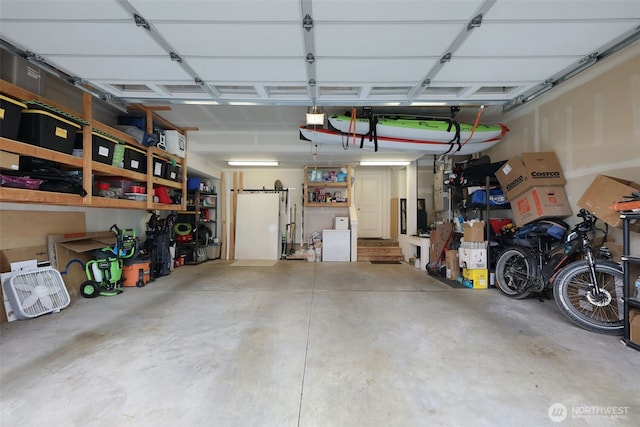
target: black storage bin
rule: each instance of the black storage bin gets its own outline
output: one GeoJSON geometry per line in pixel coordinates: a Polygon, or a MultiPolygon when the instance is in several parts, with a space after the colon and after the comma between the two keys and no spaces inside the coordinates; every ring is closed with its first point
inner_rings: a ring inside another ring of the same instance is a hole
{"type": "Polygon", "coordinates": [[[18,140],[34,145],[71,155],[73,151],[77,131],[81,129],[81,126],[57,115],[43,110],[28,109],[22,111],[18,134],[18,140]]]}
{"type": "Polygon", "coordinates": [[[167,163],[165,166],[165,171],[164,178],[173,181],[178,182],[182,182],[182,174],[180,166],[176,165],[171,164],[173,163],[167,163]]]}
{"type": "Polygon", "coordinates": [[[155,177],[165,178],[166,161],[160,158],[154,157],[153,158],[153,166],[152,175],[155,177]]]}
{"type": "Polygon", "coordinates": [[[26,104],[25,104],[7,96],[0,94],[0,136],[13,140],[17,139],[22,110],[27,108],[26,104]]]}
{"type": "Polygon", "coordinates": [[[141,149],[135,148],[128,145],[125,146],[124,159],[124,168],[130,170],[142,173],[147,173],[147,165],[146,152],[141,149]]]}
{"type": "MultiPolygon", "coordinates": [[[[98,162],[103,163],[112,166],[115,148],[118,143],[118,141],[100,133],[92,132],[92,160],[98,162]]],[[[76,147],[82,147],[83,134],[79,132],[76,136],[76,147]]]]}

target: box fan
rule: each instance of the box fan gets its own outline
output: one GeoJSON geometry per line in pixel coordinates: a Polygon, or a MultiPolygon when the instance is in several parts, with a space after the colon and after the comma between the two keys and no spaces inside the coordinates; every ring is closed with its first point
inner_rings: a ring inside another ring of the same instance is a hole
{"type": "Polygon", "coordinates": [[[45,314],[58,311],[68,306],[70,302],[70,297],[60,274],[56,269],[50,267],[40,268],[41,269],[19,272],[3,282],[3,290],[10,303],[16,318],[23,320],[33,318],[45,314]]]}

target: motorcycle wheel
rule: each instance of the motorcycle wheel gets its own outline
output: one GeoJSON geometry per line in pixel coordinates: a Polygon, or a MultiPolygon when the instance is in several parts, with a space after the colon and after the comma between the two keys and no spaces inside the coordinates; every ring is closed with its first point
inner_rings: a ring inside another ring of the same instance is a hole
{"type": "Polygon", "coordinates": [[[526,298],[531,293],[528,290],[529,277],[537,277],[537,267],[530,256],[530,252],[524,248],[514,247],[502,252],[497,259],[495,271],[496,286],[502,293],[511,298],[520,299],[526,298]]]}
{"type": "Polygon", "coordinates": [[[622,335],[624,326],[623,315],[623,271],[617,263],[604,260],[595,260],[595,268],[598,285],[601,291],[599,296],[593,293],[594,288],[591,282],[590,268],[587,260],[572,263],[565,267],[554,281],[554,299],[561,310],[572,322],[585,329],[597,333],[613,335],[622,335]]]}

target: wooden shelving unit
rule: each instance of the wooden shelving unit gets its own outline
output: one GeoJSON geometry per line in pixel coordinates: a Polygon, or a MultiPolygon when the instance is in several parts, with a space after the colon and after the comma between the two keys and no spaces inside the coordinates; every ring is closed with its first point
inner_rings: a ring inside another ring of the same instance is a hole
{"type": "Polygon", "coordinates": [[[353,175],[353,168],[350,166],[343,166],[333,167],[329,166],[315,167],[306,166],[304,172],[304,207],[349,207],[352,199],[351,194],[351,183],[353,175]],[[337,172],[343,169],[347,169],[347,174],[344,181],[314,181],[310,180],[309,175],[310,171],[319,171],[323,173],[337,172]],[[342,201],[333,201],[332,197],[336,192],[340,192],[342,201]],[[317,200],[317,194],[324,194],[325,200],[317,200]]]}
{"type": "MultiPolygon", "coordinates": [[[[83,177],[83,187],[88,194],[84,197],[74,194],[0,187],[0,202],[31,203],[102,208],[157,210],[184,210],[186,194],[186,159],[169,153],[154,147],[144,147],[129,135],[108,125],[92,120],[92,100],[89,94],[83,94],[83,114],[79,113],[45,98],[0,79],[0,92],[19,100],[37,100],[81,118],[89,124],[80,131],[83,135],[83,158],[73,156],[26,143],[5,138],[0,138],[0,150],[25,156],[46,159],[55,163],[62,169],[81,170],[83,177]],[[153,176],[152,169],[148,166],[146,174],[98,162],[92,160],[92,128],[114,136],[126,144],[146,152],[149,166],[152,162],[153,156],[160,157],[180,167],[182,178],[180,182],[153,176]],[[98,177],[117,177],[146,183],[148,196],[146,201],[107,198],[92,194],[93,180],[98,177]],[[170,204],[154,203],[152,195],[155,186],[162,186],[179,191],[182,195],[182,204],[170,204]]],[[[185,130],[177,128],[162,119],[161,124],[168,129],[185,130]]],[[[148,118],[157,119],[152,108],[146,110],[148,118]]],[[[136,105],[136,109],[146,109],[142,106],[136,105]]],[[[147,121],[152,127],[152,120],[147,121]]]]}

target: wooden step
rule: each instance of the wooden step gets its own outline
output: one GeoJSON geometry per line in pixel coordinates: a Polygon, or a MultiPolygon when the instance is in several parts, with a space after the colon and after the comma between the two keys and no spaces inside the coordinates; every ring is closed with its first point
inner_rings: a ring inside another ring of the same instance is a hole
{"type": "Polygon", "coordinates": [[[404,257],[401,248],[398,246],[365,246],[363,247],[359,245],[357,252],[357,261],[403,261],[404,257]]]}
{"type": "Polygon", "coordinates": [[[358,248],[363,247],[378,247],[383,246],[381,247],[399,246],[398,240],[384,239],[378,239],[358,238],[358,248]]]}

